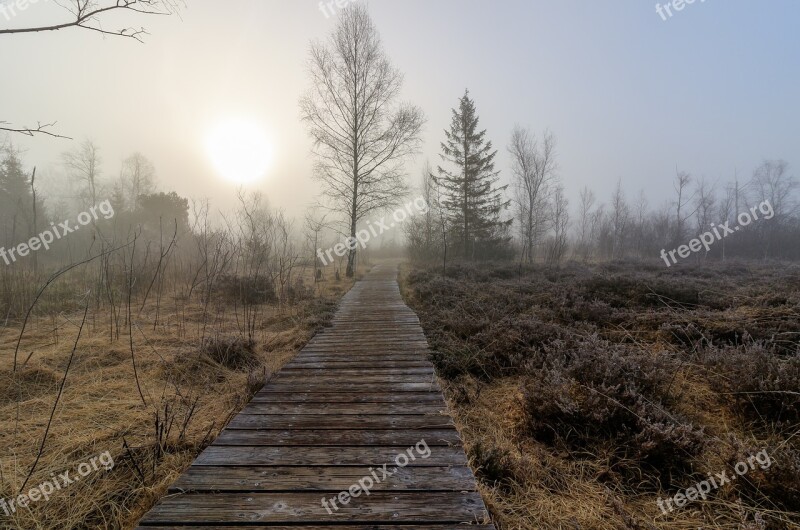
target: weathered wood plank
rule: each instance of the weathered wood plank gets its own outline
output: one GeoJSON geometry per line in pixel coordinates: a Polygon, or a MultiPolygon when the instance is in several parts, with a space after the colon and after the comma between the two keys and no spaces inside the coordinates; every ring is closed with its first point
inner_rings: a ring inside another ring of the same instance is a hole
{"type": "Polygon", "coordinates": [[[240,414],[251,415],[342,415],[346,416],[353,415],[437,415],[448,414],[445,406],[435,403],[424,404],[402,403],[317,403],[251,403],[242,410],[240,414]]]}
{"type": "MultiPolygon", "coordinates": [[[[214,442],[214,446],[374,446],[396,446],[407,447],[418,442],[421,437],[419,431],[405,430],[338,430],[334,431],[316,430],[241,430],[228,428],[214,442]]],[[[457,431],[451,427],[447,429],[433,429],[424,431],[424,437],[429,446],[442,446],[461,445],[461,441],[457,431]]]]}
{"type": "MultiPolygon", "coordinates": [[[[298,370],[341,369],[348,370],[357,369],[368,370],[375,367],[375,360],[362,360],[364,361],[341,359],[331,359],[324,361],[312,361],[299,358],[297,358],[285,366],[282,370],[298,370]]],[[[394,361],[381,361],[380,366],[385,369],[426,368],[430,368],[430,362],[426,360],[394,361]]]]}
{"type": "Polygon", "coordinates": [[[311,368],[295,366],[289,367],[284,367],[279,374],[302,377],[315,378],[332,375],[339,377],[362,377],[366,375],[387,377],[400,376],[419,376],[424,380],[435,377],[434,371],[432,367],[406,367],[388,368],[382,367],[378,368],[372,367],[360,367],[356,368],[342,367],[311,368]]]}
{"type": "Polygon", "coordinates": [[[238,447],[212,446],[206,449],[195,462],[194,466],[344,466],[363,465],[380,467],[387,463],[391,467],[408,459],[410,467],[467,466],[464,450],[459,447],[429,447],[430,451],[417,451],[416,446],[412,451],[413,459],[409,457],[407,452],[411,447],[410,443],[409,448],[372,446],[368,447],[250,447],[246,446],[238,447]],[[429,454],[428,458],[423,458],[424,454],[429,454]],[[396,460],[405,454],[399,462],[396,460]]]}
{"type": "MultiPolygon", "coordinates": [[[[337,525],[334,527],[328,525],[324,526],[276,526],[272,524],[264,523],[255,523],[233,526],[224,526],[214,525],[214,530],[240,530],[243,528],[268,528],[271,530],[331,530],[331,528],[338,530],[495,530],[494,526],[486,525],[475,525],[467,523],[457,525],[447,524],[429,523],[425,526],[391,525],[376,525],[372,524],[368,525],[354,526],[349,525],[345,526],[337,525]]],[[[209,530],[209,526],[201,526],[187,525],[175,526],[168,525],[164,526],[139,526],[136,530],[209,530]]]]}
{"type": "MultiPolygon", "coordinates": [[[[316,354],[313,356],[305,356],[296,358],[294,362],[303,363],[328,362],[345,362],[354,363],[354,362],[370,364],[374,367],[377,360],[373,352],[362,356],[356,355],[347,350],[343,350],[337,353],[316,354]]],[[[403,353],[398,353],[392,357],[392,361],[405,363],[408,362],[425,362],[430,363],[426,356],[403,353]]]]}
{"type": "Polygon", "coordinates": [[[194,494],[168,497],[148,514],[144,520],[144,524],[173,523],[180,522],[214,524],[262,522],[292,524],[354,523],[393,524],[400,516],[404,522],[424,524],[453,524],[485,520],[488,516],[479,494],[470,492],[457,495],[446,493],[407,494],[378,492],[356,498],[336,511],[331,508],[330,514],[322,503],[323,497],[318,493],[254,493],[246,495],[235,494],[194,494]]]}
{"type": "Polygon", "coordinates": [[[443,398],[440,392],[426,391],[413,391],[382,394],[377,392],[348,393],[319,391],[320,392],[261,392],[255,395],[252,402],[291,402],[306,403],[311,402],[322,403],[443,403],[443,398]]]}
{"type": "Polygon", "coordinates": [[[344,429],[417,429],[421,430],[446,428],[453,425],[452,419],[446,415],[416,415],[408,416],[386,415],[368,415],[359,414],[338,417],[334,419],[326,415],[238,415],[230,423],[229,428],[265,428],[285,430],[300,429],[335,430],[344,429]]]}
{"type": "Polygon", "coordinates": [[[339,382],[340,383],[307,381],[300,385],[291,381],[276,381],[270,383],[256,395],[267,395],[277,393],[289,393],[293,392],[304,393],[366,393],[371,394],[383,392],[391,393],[412,392],[440,392],[441,390],[438,384],[429,382],[421,383],[373,383],[339,382]]]}
{"type": "Polygon", "coordinates": [[[327,383],[334,385],[345,383],[349,385],[382,384],[400,384],[404,383],[415,384],[424,383],[437,384],[436,378],[432,375],[419,374],[401,375],[371,375],[367,372],[359,376],[353,375],[349,376],[332,371],[323,375],[311,376],[307,376],[293,372],[280,372],[271,379],[270,383],[295,382],[310,382],[316,385],[327,383]]]}
{"type": "Polygon", "coordinates": [[[351,357],[362,360],[384,358],[394,360],[402,360],[405,358],[410,358],[416,360],[428,360],[429,352],[423,349],[404,347],[396,343],[390,346],[385,346],[378,348],[371,344],[358,345],[348,344],[350,345],[312,348],[303,351],[298,358],[302,359],[316,356],[337,355],[343,355],[347,358],[351,357]]]}
{"type": "MultiPolygon", "coordinates": [[[[347,489],[364,477],[371,476],[370,466],[347,467],[343,466],[300,467],[236,467],[194,466],[169,489],[170,493],[189,492],[284,492],[308,490],[313,491],[340,492],[347,489]]],[[[397,470],[389,479],[374,484],[373,491],[476,491],[476,485],[471,471],[468,467],[458,466],[436,467],[407,467],[397,470]]]]}

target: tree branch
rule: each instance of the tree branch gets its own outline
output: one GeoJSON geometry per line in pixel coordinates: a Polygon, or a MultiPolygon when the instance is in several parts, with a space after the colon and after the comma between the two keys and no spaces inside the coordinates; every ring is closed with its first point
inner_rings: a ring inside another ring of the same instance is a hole
{"type": "Polygon", "coordinates": [[[128,27],[117,30],[105,30],[97,24],[99,17],[113,11],[125,10],[148,15],[169,15],[178,10],[178,0],[117,0],[107,5],[97,5],[94,0],[71,0],[69,7],[60,5],[75,18],[55,25],[15,28],[0,29],[0,35],[7,34],[18,34],[56,31],[75,27],[99,32],[108,35],[130,38],[142,43],[142,36],[148,33],[142,28],[137,29],[128,27]]]}
{"type": "Polygon", "coordinates": [[[46,128],[56,125],[56,122],[45,124],[37,123],[37,128],[32,128],[22,127],[24,128],[6,127],[2,125],[11,125],[4,121],[0,121],[0,131],[12,132],[22,134],[28,136],[32,136],[39,134],[57,138],[67,139],[72,140],[72,138],[51,132],[46,128]]]}

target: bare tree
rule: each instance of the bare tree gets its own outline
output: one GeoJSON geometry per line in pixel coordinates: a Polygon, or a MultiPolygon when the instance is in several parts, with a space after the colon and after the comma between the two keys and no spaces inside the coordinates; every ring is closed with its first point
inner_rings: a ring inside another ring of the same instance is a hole
{"type": "Polygon", "coordinates": [[[137,152],[132,155],[123,161],[120,177],[123,191],[128,195],[128,204],[131,211],[135,211],[139,208],[140,196],[152,193],[155,189],[155,170],[154,165],[142,153],[137,152]]]}
{"type": "Polygon", "coordinates": [[[404,224],[405,234],[410,255],[412,259],[427,262],[437,259],[441,255],[443,238],[438,226],[439,206],[437,202],[436,190],[437,184],[433,174],[433,169],[429,162],[426,162],[422,170],[420,190],[427,207],[423,215],[416,216],[404,224]]]}
{"type": "MultiPolygon", "coordinates": [[[[35,185],[36,175],[36,167],[34,167],[32,173],[30,184],[32,200],[33,228],[33,234],[38,234],[38,219],[37,194],[35,185]]],[[[33,264],[34,274],[38,276],[39,270],[38,253],[34,252],[32,257],[33,259],[33,264]]]]}
{"type": "Polygon", "coordinates": [[[644,254],[646,235],[648,228],[648,201],[644,190],[641,190],[634,210],[635,220],[634,235],[635,251],[640,259],[644,254]]]}
{"type": "Polygon", "coordinates": [[[591,239],[593,219],[593,210],[596,199],[595,193],[586,186],[580,191],[579,217],[578,222],[579,252],[584,262],[588,261],[591,255],[591,247],[592,249],[591,239]]]}
{"type": "Polygon", "coordinates": [[[512,168],[515,184],[521,235],[523,242],[523,260],[533,263],[534,249],[545,228],[546,205],[552,191],[551,187],[557,168],[555,156],[555,139],[552,133],[545,131],[540,145],[530,131],[517,125],[513,131],[509,152],[512,157],[512,168]]]}
{"type": "Polygon", "coordinates": [[[756,195],[756,199],[762,202],[769,201],[775,213],[775,218],[779,220],[786,217],[797,213],[798,205],[795,194],[798,189],[798,182],[796,178],[788,173],[788,162],[781,160],[765,160],[754,172],[751,187],[756,195]]]}
{"type": "Polygon", "coordinates": [[[685,237],[686,223],[694,214],[694,212],[686,214],[687,207],[694,199],[694,195],[688,196],[688,187],[693,179],[689,173],[681,171],[677,171],[674,185],[677,196],[675,221],[673,239],[673,244],[676,246],[682,242],[685,237]]]}
{"type": "MultiPolygon", "coordinates": [[[[725,192],[721,199],[717,205],[717,213],[719,220],[723,222],[723,223],[732,221],[736,214],[734,209],[739,191],[738,186],[738,180],[726,187],[725,192]]],[[[727,256],[726,238],[722,238],[721,242],[722,260],[725,261],[727,256]]]]}
{"type": "Polygon", "coordinates": [[[622,187],[620,178],[612,196],[610,222],[611,220],[612,238],[611,259],[620,259],[625,257],[627,229],[630,219],[630,210],[626,200],[624,191],[622,187]]]}
{"type": "Polygon", "coordinates": [[[300,101],[302,118],[309,128],[314,144],[313,151],[317,159],[315,174],[326,188],[325,193],[333,208],[346,215],[349,226],[347,277],[355,274],[357,224],[370,212],[392,206],[407,192],[403,169],[403,160],[418,151],[424,118],[419,108],[406,104],[395,105],[404,77],[391,64],[382,47],[379,35],[364,5],[355,5],[342,12],[337,26],[327,44],[317,43],[312,45],[309,68],[313,87],[300,101]]]}
{"type": "Polygon", "coordinates": [[[322,279],[322,272],[319,266],[319,261],[317,253],[320,248],[320,239],[322,231],[327,227],[327,223],[326,216],[320,215],[313,211],[306,212],[304,223],[306,239],[307,243],[310,247],[310,252],[312,256],[312,262],[314,265],[314,272],[315,284],[322,279]]]}
{"type": "MultiPolygon", "coordinates": [[[[709,229],[714,211],[716,202],[715,191],[715,186],[709,183],[702,177],[697,184],[695,194],[695,206],[697,230],[696,233],[699,234],[709,229]]],[[[708,251],[704,253],[707,255],[708,251]]]]}
{"type": "Polygon", "coordinates": [[[553,235],[548,255],[548,262],[552,265],[559,265],[567,251],[567,241],[569,222],[569,204],[562,186],[558,184],[553,191],[550,217],[553,235]]]}
{"type": "Polygon", "coordinates": [[[446,210],[444,207],[445,194],[437,180],[433,178],[433,174],[430,172],[428,177],[432,183],[432,190],[435,200],[431,203],[437,214],[436,218],[442,239],[442,245],[443,275],[447,275],[448,245],[449,244],[447,227],[448,221],[446,210]]]}
{"type": "Polygon", "coordinates": [[[798,189],[798,181],[788,173],[788,163],[782,160],[765,160],[755,171],[751,183],[751,187],[756,195],[756,199],[762,203],[769,202],[774,213],[771,219],[764,221],[761,226],[764,235],[763,254],[764,258],[768,258],[779,231],[789,216],[795,215],[798,210],[798,204],[795,193],[798,189]]]}
{"type": "Polygon", "coordinates": [[[85,184],[85,193],[90,201],[90,206],[97,204],[98,181],[100,177],[102,159],[99,154],[99,149],[93,141],[89,140],[85,140],[82,144],[75,149],[63,154],[63,162],[66,169],[72,178],[85,184]]]}

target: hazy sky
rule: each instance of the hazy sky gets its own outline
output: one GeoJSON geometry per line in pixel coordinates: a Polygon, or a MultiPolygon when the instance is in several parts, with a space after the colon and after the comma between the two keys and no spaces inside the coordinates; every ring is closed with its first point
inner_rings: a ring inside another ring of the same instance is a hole
{"type": "MultiPolygon", "coordinates": [[[[420,106],[427,115],[424,152],[408,166],[414,183],[426,158],[437,164],[440,143],[452,108],[468,86],[476,102],[482,125],[500,152],[497,167],[510,176],[506,146],[515,123],[553,131],[558,138],[560,172],[571,199],[587,184],[605,201],[619,177],[632,196],[644,189],[654,206],[669,198],[676,165],[698,176],[727,181],[735,171],[748,176],[762,158],[785,158],[800,177],[800,31],[800,3],[795,0],[697,0],[665,22],[656,12],[654,2],[646,0],[591,1],[587,0],[371,0],[369,6],[392,61],[406,74],[403,98],[420,106]]],[[[298,99],[307,86],[306,63],[310,40],[325,38],[336,22],[321,13],[318,0],[189,0],[180,17],[128,17],[107,22],[106,26],[145,25],[150,33],[144,44],[74,29],[46,34],[1,36],[0,119],[19,125],[58,120],[58,132],[80,139],[90,137],[102,147],[105,175],[116,178],[122,158],[138,150],[155,162],[161,187],[194,198],[210,197],[219,209],[233,206],[236,186],[220,177],[209,163],[203,140],[216,123],[238,115],[259,120],[274,140],[275,162],[266,177],[248,188],[262,191],[272,204],[298,214],[321,191],[311,177],[310,141],[299,118],[298,99]]],[[[57,175],[60,153],[76,144],[63,139],[11,137],[26,152],[26,162],[57,175]]],[[[59,7],[41,0],[8,22],[0,14],[0,26],[33,25],[59,17],[59,7]]]]}

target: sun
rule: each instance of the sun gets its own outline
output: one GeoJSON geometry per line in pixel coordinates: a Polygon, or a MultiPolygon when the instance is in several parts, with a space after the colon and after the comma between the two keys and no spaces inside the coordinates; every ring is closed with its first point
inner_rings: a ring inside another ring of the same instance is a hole
{"type": "Polygon", "coordinates": [[[255,120],[243,118],[225,120],[213,127],[209,132],[206,139],[206,149],[209,157],[216,171],[227,180],[239,184],[251,183],[263,177],[267,172],[272,164],[273,154],[272,144],[263,127],[255,120]]]}

